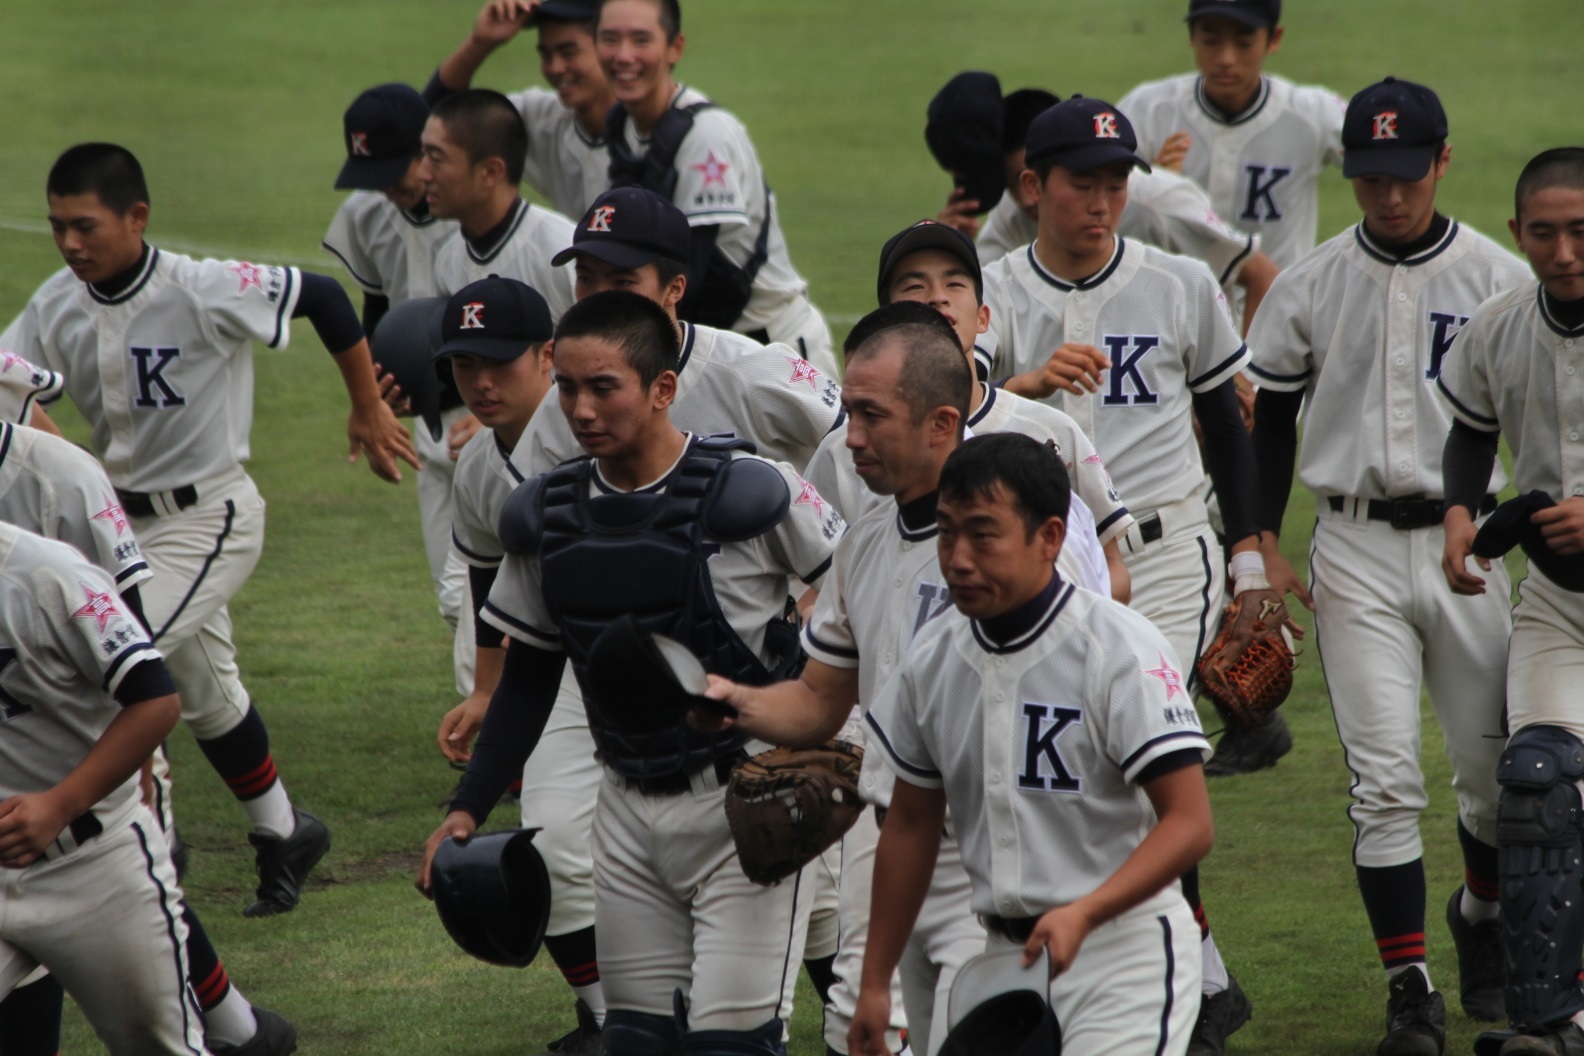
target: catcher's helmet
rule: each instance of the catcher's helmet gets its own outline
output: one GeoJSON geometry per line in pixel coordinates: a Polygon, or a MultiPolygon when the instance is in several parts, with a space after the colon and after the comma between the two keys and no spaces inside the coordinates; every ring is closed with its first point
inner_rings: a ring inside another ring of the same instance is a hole
{"type": "Polygon", "coordinates": [[[430,297],[406,301],[392,307],[379,321],[370,340],[373,358],[383,369],[393,375],[414,412],[423,421],[436,443],[444,436],[440,413],[462,404],[447,364],[435,365],[434,355],[441,345],[441,315],[446,303],[446,298],[430,297]]]}
{"type": "Polygon", "coordinates": [[[443,840],[431,864],[431,883],[435,906],[448,933],[463,950],[489,963],[522,968],[531,963],[543,942],[550,910],[550,884],[546,866],[531,841],[538,829],[520,829],[474,837],[465,843],[452,839],[443,840]]]}

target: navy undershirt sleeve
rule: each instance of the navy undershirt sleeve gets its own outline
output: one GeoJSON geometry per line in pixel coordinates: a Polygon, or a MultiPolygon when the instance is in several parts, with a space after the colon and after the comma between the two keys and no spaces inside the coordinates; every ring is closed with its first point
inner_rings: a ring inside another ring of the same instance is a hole
{"type": "Polygon", "coordinates": [[[307,317],[314,327],[322,343],[332,353],[346,352],[364,338],[364,330],[353,304],[337,281],[326,275],[304,271],[301,274],[301,290],[292,314],[294,318],[307,317]]]}
{"type": "Polygon", "coordinates": [[[450,809],[466,811],[481,825],[507,788],[521,774],[526,761],[542,735],[556,699],[566,661],[565,653],[538,649],[514,640],[508,647],[500,682],[493,694],[470,761],[450,809]]]}
{"type": "Polygon", "coordinates": [[[421,93],[424,100],[431,109],[442,100],[465,89],[452,88],[444,84],[441,79],[439,69],[437,68],[421,93]]]}
{"type": "Polygon", "coordinates": [[[390,299],[384,295],[364,293],[363,301],[362,326],[365,334],[372,335],[379,322],[390,309],[390,299]]]}
{"type": "Polygon", "coordinates": [[[1291,490],[1297,449],[1297,422],[1304,396],[1303,391],[1281,392],[1261,388],[1256,396],[1253,444],[1257,455],[1260,504],[1259,526],[1263,530],[1279,536],[1291,490]]]}
{"type": "Polygon", "coordinates": [[[682,300],[678,306],[678,316],[684,319],[693,320],[699,297],[703,290],[705,278],[720,230],[719,225],[691,227],[691,240],[687,264],[688,284],[682,300]]]}
{"type": "Polygon", "coordinates": [[[140,590],[136,583],[119,590],[119,594],[133,616],[148,634],[152,634],[152,630],[149,628],[141,600],[140,590]]]}
{"type": "Polygon", "coordinates": [[[1186,767],[1203,764],[1203,755],[1199,749],[1181,749],[1159,757],[1146,766],[1137,776],[1135,783],[1141,787],[1158,778],[1186,767]]]}
{"type": "Polygon", "coordinates": [[[122,678],[114,693],[115,700],[123,707],[158,698],[175,694],[177,689],[163,660],[155,656],[151,656],[134,665],[122,678]]]}
{"type": "Polygon", "coordinates": [[[1487,493],[1498,452],[1499,434],[1477,430],[1455,419],[1443,449],[1443,475],[1444,509],[1459,505],[1465,506],[1473,516],[1487,493]]]}
{"type": "Polygon", "coordinates": [[[1193,408],[1198,417],[1204,439],[1205,462],[1220,501],[1226,544],[1230,546],[1257,533],[1258,513],[1258,470],[1252,439],[1244,425],[1239,411],[1234,378],[1212,389],[1192,396],[1193,408]]]}
{"type": "Polygon", "coordinates": [[[501,648],[504,644],[504,634],[480,618],[483,606],[498,574],[498,569],[473,566],[469,565],[468,572],[475,627],[475,645],[484,648],[501,648]]]}

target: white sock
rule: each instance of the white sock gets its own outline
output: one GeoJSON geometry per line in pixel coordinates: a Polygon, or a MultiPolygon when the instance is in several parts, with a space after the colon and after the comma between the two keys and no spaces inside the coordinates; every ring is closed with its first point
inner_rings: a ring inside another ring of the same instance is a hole
{"type": "Polygon", "coordinates": [[[1227,990],[1230,984],[1229,974],[1212,936],[1207,934],[1203,939],[1201,944],[1202,964],[1202,993],[1206,996],[1212,996],[1227,990]]]}
{"type": "Polygon", "coordinates": [[[222,1001],[213,1008],[203,1013],[207,1043],[212,1047],[216,1045],[230,1047],[243,1045],[257,1033],[257,1022],[251,1005],[235,986],[231,986],[222,1001]]]}
{"type": "Polygon", "coordinates": [[[1478,898],[1465,886],[1462,891],[1460,903],[1460,912],[1464,919],[1470,923],[1478,923],[1488,920],[1496,919],[1499,912],[1499,901],[1488,901],[1478,898]]]}
{"type": "Polygon", "coordinates": [[[1418,969],[1424,977],[1428,991],[1434,992],[1435,988],[1429,974],[1427,964],[1423,962],[1413,962],[1406,965],[1402,965],[1395,968],[1387,969],[1387,978],[1391,979],[1410,969],[1418,969]]]}
{"type": "Polygon", "coordinates": [[[1574,1014],[1570,1021],[1577,1025],[1582,1029],[1584,1029],[1584,1012],[1574,1014]]]}
{"type": "Polygon", "coordinates": [[[294,832],[296,823],[293,807],[282,782],[278,780],[261,796],[241,802],[255,830],[264,835],[287,838],[294,832]]]}
{"type": "Polygon", "coordinates": [[[595,982],[589,985],[572,987],[575,994],[591,1011],[596,1021],[602,1028],[607,1011],[601,983],[595,982]]]}

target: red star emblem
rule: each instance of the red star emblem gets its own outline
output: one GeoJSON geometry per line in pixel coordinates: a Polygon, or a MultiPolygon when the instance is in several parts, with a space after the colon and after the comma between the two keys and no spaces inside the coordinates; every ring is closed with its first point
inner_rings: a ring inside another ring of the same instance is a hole
{"type": "Polygon", "coordinates": [[[1159,679],[1166,686],[1168,704],[1178,693],[1187,696],[1182,677],[1180,673],[1171,667],[1164,655],[1160,655],[1160,666],[1156,669],[1145,669],[1146,674],[1159,679]]]}
{"type": "Polygon", "coordinates": [[[92,515],[92,519],[104,519],[113,524],[118,538],[128,526],[129,522],[122,507],[112,498],[107,495],[106,500],[107,504],[106,508],[92,515]]]}
{"type": "Polygon", "coordinates": [[[825,514],[826,501],[818,492],[814,485],[799,477],[801,485],[800,493],[794,501],[792,505],[813,505],[818,516],[823,518],[825,514]]]}
{"type": "Polygon", "coordinates": [[[1097,465],[1102,464],[1102,458],[1096,453],[1087,457],[1082,461],[1086,464],[1093,464],[1097,465]]]}
{"type": "Polygon", "coordinates": [[[794,383],[802,381],[807,381],[812,389],[817,389],[817,379],[821,376],[821,372],[806,360],[800,358],[783,356],[793,368],[793,372],[789,382],[794,383]]]}
{"type": "Polygon", "coordinates": [[[71,614],[73,618],[90,618],[95,619],[101,632],[104,630],[110,618],[120,614],[113,602],[111,594],[97,592],[87,585],[80,583],[87,599],[85,605],[71,614]]]}
{"type": "Polygon", "coordinates": [[[231,266],[227,269],[238,275],[240,280],[239,293],[245,292],[250,286],[257,288],[263,293],[265,289],[263,279],[266,269],[247,262],[241,262],[231,266]]]}
{"type": "Polygon", "coordinates": [[[703,174],[703,185],[706,189],[712,184],[719,184],[722,188],[726,186],[725,174],[729,168],[728,164],[717,159],[711,150],[707,154],[706,161],[690,166],[694,170],[703,174]]]}
{"type": "Polygon", "coordinates": [[[0,349],[0,373],[6,373],[14,366],[30,367],[31,365],[21,357],[8,350],[0,349]]]}

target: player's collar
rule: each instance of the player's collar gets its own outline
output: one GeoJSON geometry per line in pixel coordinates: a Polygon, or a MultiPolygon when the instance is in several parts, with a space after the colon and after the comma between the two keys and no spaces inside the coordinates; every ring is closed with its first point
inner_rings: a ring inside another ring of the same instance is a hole
{"type": "Polygon", "coordinates": [[[688,362],[694,347],[696,338],[696,329],[693,324],[679,320],[678,325],[680,329],[681,346],[677,365],[675,372],[679,378],[688,362]]]}
{"type": "Polygon", "coordinates": [[[1401,247],[1388,246],[1372,238],[1363,219],[1354,227],[1355,239],[1362,250],[1373,259],[1390,266],[1415,266],[1423,264],[1438,256],[1451,246],[1459,231],[1459,223],[1437,213],[1431,226],[1424,236],[1409,245],[1401,247]]]}
{"type": "Polygon", "coordinates": [[[1104,283],[1116,270],[1122,262],[1125,250],[1126,240],[1119,235],[1114,237],[1114,251],[1108,263],[1099,271],[1075,283],[1058,278],[1041,265],[1035,252],[1035,243],[1031,243],[1026,251],[1029,262],[1035,274],[1048,284],[1065,292],[1092,289],[1104,283]]]}
{"type": "Polygon", "coordinates": [[[426,202],[421,202],[416,210],[410,210],[398,207],[397,211],[404,220],[414,226],[427,226],[436,222],[438,218],[431,212],[426,202]]]}
{"type": "Polygon", "coordinates": [[[1196,78],[1194,92],[1196,101],[1204,113],[1218,123],[1229,126],[1241,125],[1251,120],[1260,113],[1268,102],[1271,92],[1271,83],[1268,76],[1262,75],[1260,87],[1252,103],[1238,114],[1228,114],[1210,100],[1204,89],[1203,76],[1196,78]]]}
{"type": "Polygon", "coordinates": [[[123,303],[137,294],[147,283],[154,271],[160,252],[144,242],[139,262],[102,284],[85,284],[89,294],[97,303],[110,305],[123,303]]]}
{"type": "Polygon", "coordinates": [[[594,460],[592,479],[595,486],[602,494],[616,495],[653,493],[663,491],[671,478],[699,437],[691,432],[684,432],[685,444],[677,459],[654,480],[628,491],[610,484],[603,475],[598,459],[594,460]]]}
{"type": "Polygon", "coordinates": [[[976,380],[975,384],[981,386],[984,392],[984,396],[979,406],[966,421],[966,426],[971,429],[976,427],[987,417],[997,398],[997,387],[987,382],[980,382],[976,380]]]}
{"type": "Polygon", "coordinates": [[[496,449],[509,473],[517,483],[523,482],[525,478],[512,461],[511,457],[514,451],[508,448],[498,433],[491,431],[496,449]]]}
{"type": "Polygon", "coordinates": [[[988,652],[999,654],[1017,652],[1042,636],[1071,598],[1075,588],[1063,582],[1058,572],[1053,570],[1051,581],[1039,594],[1012,611],[986,620],[972,620],[971,625],[974,636],[979,645],[988,652]]]}
{"type": "Polygon", "coordinates": [[[1548,327],[1561,336],[1572,338],[1577,338],[1584,334],[1584,324],[1570,330],[1556,309],[1557,303],[1545,293],[1544,287],[1537,284],[1537,301],[1541,315],[1548,327]]]}
{"type": "Polygon", "coordinates": [[[519,197],[513,203],[507,215],[494,227],[476,239],[462,236],[469,257],[475,264],[488,264],[495,259],[514,234],[528,212],[528,204],[519,197]]]}
{"type": "Polygon", "coordinates": [[[907,542],[917,542],[933,539],[938,533],[938,525],[936,519],[936,511],[938,500],[938,491],[932,491],[907,503],[898,505],[895,522],[899,534],[907,542]]]}

